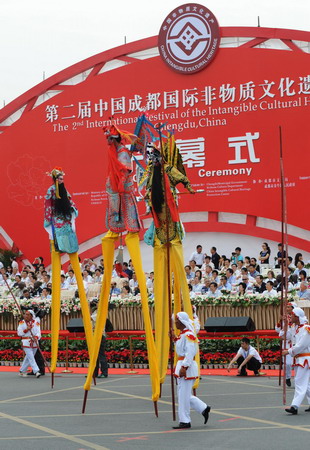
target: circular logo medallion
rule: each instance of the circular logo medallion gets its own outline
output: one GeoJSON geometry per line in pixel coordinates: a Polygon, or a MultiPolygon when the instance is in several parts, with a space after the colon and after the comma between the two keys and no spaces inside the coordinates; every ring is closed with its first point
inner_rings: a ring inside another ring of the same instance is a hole
{"type": "Polygon", "coordinates": [[[215,56],[220,44],[220,30],[217,20],[211,11],[204,6],[199,4],[189,3],[176,8],[167,16],[162,25],[159,34],[158,45],[160,54],[165,63],[172,69],[183,74],[189,74],[197,72],[203,69],[212,61],[215,56]]]}

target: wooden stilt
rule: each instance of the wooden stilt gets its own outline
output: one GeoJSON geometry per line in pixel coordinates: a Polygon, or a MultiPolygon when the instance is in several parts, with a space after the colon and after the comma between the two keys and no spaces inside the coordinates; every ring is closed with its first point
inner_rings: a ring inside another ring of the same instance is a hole
{"type": "Polygon", "coordinates": [[[157,401],[152,402],[154,403],[154,408],[156,417],[158,417],[158,406],[157,401]]]}
{"type": "Polygon", "coordinates": [[[86,390],[84,392],[84,397],[82,409],[82,414],[86,413],[85,412],[87,399],[88,393],[90,391],[86,390]]]}

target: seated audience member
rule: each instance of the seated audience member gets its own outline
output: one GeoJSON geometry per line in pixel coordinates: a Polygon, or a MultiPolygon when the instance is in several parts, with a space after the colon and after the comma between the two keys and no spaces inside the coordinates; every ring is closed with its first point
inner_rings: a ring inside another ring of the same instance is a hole
{"type": "Polygon", "coordinates": [[[61,275],[61,289],[67,289],[69,288],[69,284],[65,276],[66,275],[61,275]]]}
{"type": "Polygon", "coordinates": [[[260,267],[257,263],[257,259],[255,257],[251,257],[250,262],[255,268],[255,269],[259,274],[260,272],[260,267]]]}
{"type": "Polygon", "coordinates": [[[293,262],[293,258],[290,256],[287,257],[288,262],[288,266],[291,270],[295,270],[296,268],[296,267],[293,262]]]}
{"type": "Polygon", "coordinates": [[[267,281],[266,286],[266,290],[263,292],[263,296],[268,297],[275,297],[277,296],[277,292],[274,288],[273,290],[274,285],[272,281],[267,281]]]}
{"type": "Polygon", "coordinates": [[[23,291],[21,297],[20,295],[20,299],[30,299],[31,297],[30,291],[26,288],[23,291]]]}
{"type": "Polygon", "coordinates": [[[146,285],[147,289],[153,289],[154,287],[154,272],[152,272],[154,271],[150,272],[146,282],[146,285]]]}
{"type": "Polygon", "coordinates": [[[217,284],[219,283],[219,279],[218,272],[215,268],[212,272],[212,275],[211,280],[217,283],[217,284]]]}
{"type": "Polygon", "coordinates": [[[294,264],[296,268],[299,260],[300,262],[300,260],[303,261],[303,256],[302,254],[298,252],[299,253],[296,253],[294,260],[294,264]]]}
{"type": "MultiPolygon", "coordinates": [[[[299,280],[300,282],[307,281],[307,274],[305,270],[301,270],[299,273],[299,280]]],[[[295,273],[294,275],[296,275],[295,273]]]]}
{"type": "Polygon", "coordinates": [[[138,282],[137,277],[135,272],[133,272],[132,279],[129,280],[129,286],[132,292],[134,292],[137,287],[138,289],[138,282]]]}
{"type": "Polygon", "coordinates": [[[112,282],[111,285],[111,289],[110,291],[111,295],[118,295],[122,292],[121,291],[117,286],[117,283],[116,282],[112,282]]]}
{"type": "Polygon", "coordinates": [[[245,256],[244,259],[244,266],[248,268],[248,267],[250,264],[250,258],[249,256],[245,256]]]}
{"type": "Polygon", "coordinates": [[[127,274],[129,280],[133,278],[132,277],[133,272],[129,267],[128,263],[126,262],[124,262],[123,265],[123,272],[127,274]]]}
{"type": "Polygon", "coordinates": [[[193,288],[191,284],[188,285],[189,291],[190,299],[194,299],[196,296],[195,291],[194,293],[193,288]]]}
{"type": "Polygon", "coordinates": [[[87,283],[93,283],[93,279],[91,275],[90,271],[86,270],[83,270],[82,276],[83,274],[83,280],[87,283]]]}
{"type": "Polygon", "coordinates": [[[130,287],[128,285],[124,285],[121,291],[121,298],[128,298],[130,296],[131,292],[130,287]]]}
{"type": "Polygon", "coordinates": [[[224,262],[224,268],[223,266],[224,271],[225,273],[227,269],[231,268],[231,263],[230,259],[226,258],[224,262]]]}
{"type": "Polygon", "coordinates": [[[49,288],[43,288],[41,294],[41,299],[44,300],[51,299],[51,289],[49,288]]]}
{"type": "Polygon", "coordinates": [[[303,261],[301,260],[300,259],[297,263],[297,266],[295,272],[294,270],[294,274],[298,275],[298,277],[301,271],[305,271],[305,265],[303,261]]]}
{"type": "Polygon", "coordinates": [[[50,282],[50,277],[51,279],[50,275],[48,275],[47,273],[43,275],[43,280],[41,288],[42,286],[42,288],[47,287],[49,282],[50,282]]]}
{"type": "Polygon", "coordinates": [[[17,288],[20,282],[21,282],[21,278],[20,275],[16,275],[14,281],[13,286],[11,287],[16,288],[17,288]]]}
{"type": "Polygon", "coordinates": [[[189,281],[193,279],[195,275],[194,271],[192,274],[191,269],[192,268],[188,265],[186,265],[185,268],[186,279],[189,281]]]}
{"type": "Polygon", "coordinates": [[[310,290],[308,288],[308,283],[306,281],[302,281],[300,284],[300,292],[299,290],[298,295],[299,299],[304,300],[310,300],[310,290]]]}
{"type": "Polygon", "coordinates": [[[200,269],[196,266],[196,264],[195,260],[191,260],[189,263],[191,270],[191,274],[193,274],[193,277],[192,278],[196,277],[195,276],[195,272],[200,269]]]}
{"type": "Polygon", "coordinates": [[[28,285],[30,280],[29,279],[28,272],[27,270],[23,270],[21,273],[22,282],[23,282],[27,285],[28,285]]]}
{"type": "Polygon", "coordinates": [[[209,287],[209,291],[207,292],[207,296],[212,298],[216,298],[219,297],[220,293],[220,291],[218,289],[218,284],[215,282],[211,282],[209,287]]]}
{"type": "Polygon", "coordinates": [[[274,283],[276,281],[275,274],[272,270],[269,270],[267,273],[267,280],[265,281],[272,281],[274,283]]]}
{"type": "Polygon", "coordinates": [[[196,251],[192,253],[190,257],[190,261],[193,260],[196,262],[196,266],[199,268],[201,268],[203,264],[205,255],[202,251],[202,246],[197,244],[196,251]]]}
{"type": "Polygon", "coordinates": [[[205,273],[206,267],[206,266],[210,266],[212,271],[213,268],[214,270],[214,265],[211,260],[211,256],[205,256],[204,261],[204,262],[201,269],[203,273],[204,271],[205,273]]]}
{"type": "Polygon", "coordinates": [[[263,293],[266,289],[266,285],[264,281],[263,280],[263,276],[261,275],[257,275],[255,279],[255,283],[253,285],[253,292],[256,293],[263,293]]]}
{"type": "Polygon", "coordinates": [[[220,279],[220,283],[218,287],[219,290],[222,291],[231,291],[232,287],[230,283],[228,283],[226,275],[222,275],[220,279]]]}
{"type": "Polygon", "coordinates": [[[238,351],[234,358],[230,361],[228,368],[228,373],[233,365],[236,361],[238,365],[238,372],[237,376],[248,376],[246,369],[253,371],[255,376],[259,376],[259,370],[261,366],[262,360],[259,354],[255,348],[250,345],[250,340],[244,336],[241,341],[241,346],[238,351]]]}
{"type": "Polygon", "coordinates": [[[202,294],[207,294],[209,291],[210,284],[211,282],[209,278],[205,278],[204,280],[204,284],[201,291],[202,294]]]}
{"type": "Polygon", "coordinates": [[[243,262],[242,261],[238,261],[237,263],[237,267],[234,273],[235,277],[236,277],[237,281],[241,279],[242,275],[243,262]]]}
{"type": "Polygon", "coordinates": [[[244,296],[246,293],[247,286],[245,282],[241,282],[240,284],[239,282],[238,289],[238,295],[240,296],[244,296]]]}
{"type": "Polygon", "coordinates": [[[232,286],[232,285],[236,283],[236,276],[235,278],[233,270],[232,268],[228,268],[226,271],[227,282],[232,286]]]}
{"type": "Polygon", "coordinates": [[[40,296],[42,292],[42,282],[40,281],[35,281],[32,291],[32,295],[35,296],[40,296]]]}
{"type": "Polygon", "coordinates": [[[212,265],[207,265],[206,264],[205,269],[203,273],[204,273],[204,278],[206,278],[211,279],[212,277],[212,270],[213,270],[211,266],[212,265]]]}
{"type": "MultiPolygon", "coordinates": [[[[278,276],[277,274],[276,280],[274,284],[274,288],[277,292],[281,292],[283,284],[285,290],[287,287],[288,292],[292,290],[294,288],[291,282],[289,280],[286,287],[286,278],[285,276],[282,280],[282,276],[280,273],[278,276]]],[[[288,280],[291,274],[287,274],[288,280]]]]}
{"type": "Polygon", "coordinates": [[[269,264],[269,260],[271,252],[270,249],[269,245],[265,242],[262,245],[262,250],[261,250],[259,258],[258,258],[261,264],[269,264]]]}
{"type": "Polygon", "coordinates": [[[300,287],[300,282],[297,275],[293,274],[289,276],[289,281],[292,285],[294,290],[295,289],[300,287]]]}
{"type": "Polygon", "coordinates": [[[242,283],[245,283],[246,285],[246,292],[253,292],[253,284],[249,278],[247,274],[243,274],[245,275],[242,275],[242,283]]]}
{"type": "Polygon", "coordinates": [[[197,276],[200,282],[202,279],[202,271],[200,270],[196,270],[195,275],[196,278],[197,276]]]}
{"type": "Polygon", "coordinates": [[[194,280],[191,283],[192,287],[192,291],[196,294],[200,294],[202,291],[203,283],[202,285],[201,281],[198,276],[195,276],[194,280]]]}
{"type": "Polygon", "coordinates": [[[256,277],[260,273],[256,270],[254,265],[252,264],[251,264],[248,266],[248,270],[249,278],[253,278],[254,281],[256,277]]]}
{"type": "Polygon", "coordinates": [[[220,272],[221,270],[221,273],[224,269],[224,268],[226,269],[225,265],[226,255],[222,255],[220,258],[219,262],[219,266],[218,268],[220,272]]]}
{"type": "Polygon", "coordinates": [[[96,268],[94,277],[93,278],[94,283],[101,283],[102,281],[103,276],[102,274],[102,270],[100,268],[96,268]]]}
{"type": "Polygon", "coordinates": [[[74,273],[74,272],[71,268],[68,272],[67,283],[68,281],[69,286],[76,285],[77,283],[74,273]]]}

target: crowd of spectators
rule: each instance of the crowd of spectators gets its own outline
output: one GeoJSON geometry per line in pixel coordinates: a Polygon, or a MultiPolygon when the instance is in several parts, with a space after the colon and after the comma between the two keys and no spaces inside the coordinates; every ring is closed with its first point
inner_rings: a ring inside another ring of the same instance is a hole
{"type": "MultiPolygon", "coordinates": [[[[188,263],[185,267],[185,273],[191,296],[204,295],[215,298],[225,294],[243,295],[247,293],[262,294],[267,297],[277,296],[283,287],[289,291],[296,290],[301,299],[310,299],[310,277],[301,253],[297,253],[294,258],[287,255],[281,244],[278,244],[278,253],[272,260],[270,246],[264,241],[261,251],[255,256],[243,256],[241,247],[236,247],[229,257],[219,254],[216,247],[211,247],[210,254],[204,253],[201,245],[197,245],[196,250],[190,256],[188,263]],[[282,265],[284,276],[279,273],[282,265]],[[271,261],[275,261],[272,266],[271,261]]],[[[43,257],[37,257],[31,265],[26,265],[21,268],[15,258],[11,259],[11,264],[6,267],[0,262],[0,286],[5,286],[7,282],[18,297],[23,298],[40,297],[45,300],[51,298],[52,285],[51,280],[51,272],[45,269],[43,257]]],[[[139,294],[139,286],[131,260],[123,263],[115,262],[112,275],[111,286],[111,294],[126,298],[130,296],[139,294]]],[[[85,259],[80,265],[84,286],[87,292],[89,285],[96,283],[101,284],[103,276],[103,259],[97,264],[93,259],[85,259]]],[[[69,289],[76,290],[77,286],[75,275],[70,263],[65,271],[61,273],[61,289],[65,290],[69,289]]],[[[150,296],[154,296],[154,272],[149,272],[146,276],[146,284],[150,296]]]]}
{"type": "Polygon", "coordinates": [[[188,263],[185,267],[186,277],[189,285],[190,295],[193,299],[197,295],[203,294],[212,297],[218,297],[224,294],[244,295],[247,293],[262,294],[266,297],[277,296],[282,288],[291,291],[296,290],[299,297],[303,299],[310,299],[310,277],[301,253],[297,253],[294,259],[286,253],[281,244],[278,244],[278,251],[273,260],[268,243],[264,242],[261,251],[255,256],[243,256],[241,247],[236,247],[229,257],[219,254],[216,247],[211,247],[209,254],[203,252],[203,245],[197,245],[196,251],[191,254],[188,263]]]}

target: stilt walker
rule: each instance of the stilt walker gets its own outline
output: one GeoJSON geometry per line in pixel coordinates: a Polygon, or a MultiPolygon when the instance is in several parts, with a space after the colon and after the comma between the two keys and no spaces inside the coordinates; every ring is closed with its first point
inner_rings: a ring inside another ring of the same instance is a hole
{"type": "Polygon", "coordinates": [[[89,306],[87,300],[80,268],[78,254],[78,243],[75,231],[75,218],[79,215],[76,207],[65,187],[64,182],[64,173],[61,167],[56,167],[49,174],[53,180],[53,184],[48,189],[45,198],[45,206],[44,227],[49,234],[51,249],[52,277],[52,285],[51,344],[51,363],[50,370],[52,374],[52,388],[54,383],[54,375],[56,368],[58,349],[60,318],[61,300],[60,296],[61,292],[61,253],[68,253],[72,268],[74,271],[77,282],[83,318],[83,322],[89,354],[92,352],[92,330],[89,306]]]}
{"type": "MultiPolygon", "coordinates": [[[[153,222],[145,236],[145,241],[154,247],[154,286],[155,308],[155,330],[156,348],[159,360],[160,384],[164,382],[166,376],[169,354],[172,358],[173,350],[173,343],[171,338],[173,329],[171,318],[172,306],[172,272],[174,276],[174,314],[179,313],[183,309],[192,319],[192,310],[187,282],[184,271],[184,262],[182,242],[184,231],[178,212],[176,185],[180,183],[191,193],[195,193],[186,175],[181,156],[176,146],[173,134],[164,140],[162,139],[161,126],[157,127],[159,138],[159,146],[153,146],[149,156],[150,161],[146,169],[146,200],[153,217],[153,222]]],[[[175,421],[173,377],[173,363],[171,359],[171,368],[173,417],[175,421]]],[[[198,387],[198,379],[194,387],[198,387]]],[[[199,360],[199,353],[196,358],[199,360]]]]}
{"type": "Polygon", "coordinates": [[[108,177],[106,187],[108,199],[106,218],[106,224],[109,231],[102,239],[102,251],[104,259],[104,274],[98,309],[98,313],[94,335],[94,350],[91,356],[88,374],[84,387],[84,400],[82,410],[83,414],[86,408],[87,394],[90,388],[91,379],[96,363],[101,338],[108,311],[108,304],[114,256],[115,243],[123,232],[127,231],[125,242],[134,266],[140,289],[142,308],[144,320],[152,389],[152,398],[154,402],[155,412],[157,416],[157,401],[159,397],[159,373],[154,340],[149,312],[147,291],[140,250],[139,232],[141,228],[134,191],[132,172],[131,152],[124,146],[128,143],[132,143],[136,136],[119,130],[115,126],[103,127],[108,143],[108,177]]]}

